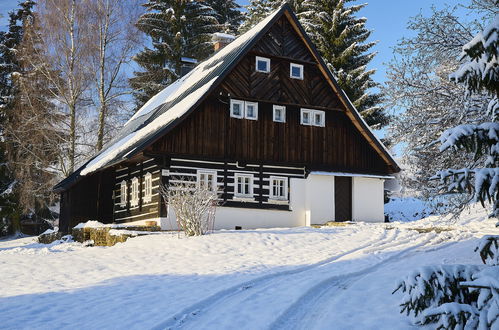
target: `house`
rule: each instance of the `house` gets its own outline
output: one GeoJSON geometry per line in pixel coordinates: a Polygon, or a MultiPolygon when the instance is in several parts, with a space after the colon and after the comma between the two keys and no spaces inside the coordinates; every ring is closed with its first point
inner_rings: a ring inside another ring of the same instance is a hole
{"type": "Polygon", "coordinates": [[[115,138],[100,152],[54,188],[61,196],[60,229],[66,231],[79,222],[95,219],[105,223],[128,223],[137,225],[154,220],[166,230],[175,215],[162,203],[158,190],[161,182],[166,186],[190,178],[220,190],[223,204],[217,211],[215,228],[243,228],[300,226],[331,221],[384,221],[383,181],[401,170],[387,150],[374,135],[338,85],[288,5],[284,5],[246,33],[233,40],[224,35],[223,43],[212,57],[194,67],[191,71],[148,101],[124,126],[115,138]]]}

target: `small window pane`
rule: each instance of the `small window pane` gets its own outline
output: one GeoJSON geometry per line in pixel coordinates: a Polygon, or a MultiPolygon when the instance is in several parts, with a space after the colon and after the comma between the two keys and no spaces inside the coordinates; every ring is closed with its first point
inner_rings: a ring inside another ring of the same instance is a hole
{"type": "Polygon", "coordinates": [[[257,55],[256,60],[256,71],[258,72],[269,73],[270,71],[270,60],[269,58],[259,57],[257,55]]]}
{"type": "Polygon", "coordinates": [[[254,117],[254,106],[252,105],[248,105],[247,110],[247,116],[250,117],[254,117]]]}
{"type": "Polygon", "coordinates": [[[240,104],[237,104],[237,103],[233,105],[233,114],[239,116],[241,115],[241,108],[240,104]]]}
{"type": "Polygon", "coordinates": [[[294,66],[292,69],[292,75],[295,77],[299,77],[297,78],[301,77],[301,68],[294,66]]]}
{"type": "Polygon", "coordinates": [[[268,72],[266,71],[268,71],[267,66],[267,62],[259,60],[258,63],[258,71],[268,72]]]}
{"type": "Polygon", "coordinates": [[[303,79],[303,65],[299,64],[291,63],[290,66],[290,77],[292,78],[299,79],[303,79]]]}

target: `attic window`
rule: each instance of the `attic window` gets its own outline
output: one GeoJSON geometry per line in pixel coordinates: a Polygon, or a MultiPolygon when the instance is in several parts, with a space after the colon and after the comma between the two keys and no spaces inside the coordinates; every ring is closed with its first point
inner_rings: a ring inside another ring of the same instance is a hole
{"type": "Polygon", "coordinates": [[[144,177],[144,197],[143,201],[144,203],[148,203],[151,202],[152,198],[152,174],[148,172],[144,177]]]}
{"type": "Polygon", "coordinates": [[[257,120],[258,118],[258,103],[254,102],[245,102],[245,117],[246,119],[257,120]]]}
{"type": "Polygon", "coordinates": [[[244,108],[244,101],[238,100],[231,100],[231,103],[230,116],[236,118],[243,118],[244,116],[244,112],[243,114],[244,108]]]}
{"type": "Polygon", "coordinates": [[[270,59],[268,58],[261,57],[257,56],[256,59],[256,70],[257,72],[268,73],[270,72],[270,59]]]}
{"type": "Polygon", "coordinates": [[[133,206],[137,206],[139,203],[139,181],[136,177],[132,179],[131,192],[131,197],[130,204],[133,208],[133,206]]]}
{"type": "Polygon", "coordinates": [[[126,181],[122,181],[120,185],[120,205],[121,207],[125,207],[127,203],[127,185],[126,181]]]}
{"type": "Polygon", "coordinates": [[[325,125],[325,111],[306,109],[301,109],[301,119],[300,121],[302,125],[313,126],[324,127],[325,125]]]}
{"type": "Polygon", "coordinates": [[[284,123],[286,120],[286,108],[285,106],[275,105],[273,107],[273,121],[276,122],[280,122],[284,123]]]}
{"type": "Polygon", "coordinates": [[[294,63],[290,63],[290,77],[295,79],[299,79],[303,80],[303,65],[298,64],[294,63]]]}

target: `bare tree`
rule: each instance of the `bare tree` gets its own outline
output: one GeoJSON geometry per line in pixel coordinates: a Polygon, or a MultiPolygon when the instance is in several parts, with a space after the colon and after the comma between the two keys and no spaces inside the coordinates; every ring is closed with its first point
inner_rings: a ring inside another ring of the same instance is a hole
{"type": "Polygon", "coordinates": [[[163,184],[160,187],[160,193],[166,205],[170,205],[175,213],[178,228],[184,231],[187,236],[196,236],[203,235],[213,230],[215,218],[216,209],[219,199],[219,192],[208,186],[196,184],[195,181],[182,179],[166,188],[163,184]]]}
{"type": "Polygon", "coordinates": [[[128,81],[123,67],[130,62],[132,55],[136,50],[139,43],[139,32],[135,25],[139,15],[139,7],[135,0],[92,0],[87,2],[91,19],[91,34],[95,39],[93,41],[92,62],[95,72],[95,85],[97,92],[99,105],[98,114],[98,128],[96,149],[101,150],[105,142],[107,118],[122,102],[122,97],[128,93],[128,81]]]}
{"type": "Polygon", "coordinates": [[[92,36],[89,21],[89,8],[84,1],[70,0],[40,0],[38,13],[40,28],[40,34],[44,48],[37,52],[37,63],[44,63],[40,71],[53,87],[51,91],[53,98],[62,105],[67,113],[67,129],[69,133],[67,137],[67,153],[62,154],[61,171],[66,175],[74,171],[75,164],[77,160],[77,117],[81,109],[92,80],[92,74],[89,70],[89,55],[92,50],[91,43],[92,36]]]}

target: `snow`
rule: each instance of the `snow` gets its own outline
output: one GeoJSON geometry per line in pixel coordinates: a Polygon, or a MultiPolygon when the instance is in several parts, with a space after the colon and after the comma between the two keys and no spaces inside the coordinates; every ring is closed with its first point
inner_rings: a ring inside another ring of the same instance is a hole
{"type": "Polygon", "coordinates": [[[100,228],[109,226],[111,225],[106,225],[100,222],[96,221],[88,221],[84,223],[80,223],[74,227],[74,229],[91,228],[100,228]]]}
{"type": "Polygon", "coordinates": [[[434,214],[434,210],[431,205],[423,200],[417,198],[411,197],[405,198],[390,198],[389,202],[385,204],[385,212],[389,217],[389,221],[413,221],[428,217],[433,214],[434,214]]]}
{"type": "Polygon", "coordinates": [[[469,264],[480,265],[482,260],[474,250],[481,236],[499,234],[495,224],[481,208],[475,208],[456,220],[434,216],[417,221],[380,224],[357,223],[341,227],[315,229],[306,227],[299,228],[232,231],[222,230],[206,236],[185,238],[176,233],[164,232],[148,236],[139,236],[111,247],[84,247],[81,243],[59,241],[48,245],[37,244],[33,238],[0,241],[0,266],[3,271],[0,280],[0,317],[4,329],[58,329],[73,328],[75,324],[82,328],[141,328],[232,329],[236,328],[315,329],[405,329],[413,327],[411,320],[399,312],[401,295],[392,293],[397,283],[418,268],[431,265],[469,264]],[[420,233],[414,228],[452,226],[450,231],[420,233]]]}
{"type": "Polygon", "coordinates": [[[117,141],[112,142],[98,155],[87,164],[82,167],[80,175],[84,176],[93,172],[105,166],[114,160],[122,153],[128,151],[137,143],[145,139],[168,125],[191,109],[208,91],[218,78],[216,75],[187,96],[184,94],[197,84],[210,77],[210,75],[226,63],[222,60],[228,55],[243,47],[252,40],[254,36],[272,20],[279,10],[277,10],[251,29],[236,39],[213,56],[198,65],[186,75],[156,95],[150,100],[125,124],[125,128],[133,123],[140,122],[142,117],[144,122],[158,107],[173,104],[169,109],[149,123],[138,128],[126,136],[117,141]]]}

